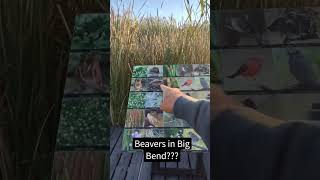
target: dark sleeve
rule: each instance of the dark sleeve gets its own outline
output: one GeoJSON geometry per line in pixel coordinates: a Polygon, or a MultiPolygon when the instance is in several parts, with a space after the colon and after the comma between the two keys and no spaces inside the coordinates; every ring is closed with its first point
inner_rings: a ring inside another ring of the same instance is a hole
{"type": "Polygon", "coordinates": [[[316,180],[320,180],[320,127],[300,122],[285,123],[275,128],[270,128],[247,120],[230,111],[225,111],[213,120],[211,124],[212,128],[211,148],[213,153],[211,156],[214,167],[211,175],[215,180],[226,179],[231,179],[236,180],[240,179],[249,180],[302,180],[300,179],[316,180]]]}
{"type": "Polygon", "coordinates": [[[208,146],[209,148],[210,138],[210,102],[206,100],[200,100],[195,102],[193,101],[188,100],[183,97],[179,97],[181,98],[178,98],[174,106],[174,115],[178,118],[186,120],[197,132],[201,136],[203,140],[208,146]]]}

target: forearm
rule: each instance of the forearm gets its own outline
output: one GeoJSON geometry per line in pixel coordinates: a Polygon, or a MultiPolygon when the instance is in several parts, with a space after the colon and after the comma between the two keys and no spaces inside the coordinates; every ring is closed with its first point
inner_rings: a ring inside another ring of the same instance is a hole
{"type": "Polygon", "coordinates": [[[179,97],[181,98],[178,98],[174,106],[174,115],[178,118],[186,120],[199,134],[202,138],[205,143],[209,146],[210,140],[210,102],[205,100],[196,100],[198,101],[188,99],[184,97],[179,97]]]}
{"type": "Polygon", "coordinates": [[[320,174],[313,168],[320,163],[320,159],[318,153],[320,150],[320,128],[301,122],[285,123],[279,120],[271,118],[253,110],[239,108],[231,110],[227,110],[217,115],[212,123],[212,135],[213,133],[212,145],[214,156],[215,175],[217,179],[234,179],[238,178],[243,179],[291,179],[295,176],[301,179],[320,179],[320,174]],[[230,173],[230,169],[234,169],[234,173],[230,173]]]}

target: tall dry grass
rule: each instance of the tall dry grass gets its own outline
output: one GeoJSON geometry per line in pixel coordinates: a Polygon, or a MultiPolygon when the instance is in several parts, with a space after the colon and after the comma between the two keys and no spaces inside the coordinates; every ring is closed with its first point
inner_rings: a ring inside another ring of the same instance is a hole
{"type": "Polygon", "coordinates": [[[177,23],[172,17],[165,19],[157,17],[139,17],[135,16],[131,8],[126,9],[120,16],[117,9],[111,8],[111,17],[110,21],[111,35],[110,41],[111,51],[111,94],[110,98],[111,108],[111,117],[113,125],[123,125],[126,112],[127,100],[131,75],[130,67],[134,65],[165,64],[186,64],[205,63],[209,64],[210,60],[210,36],[209,21],[204,21],[192,22],[188,21],[177,23]]]}

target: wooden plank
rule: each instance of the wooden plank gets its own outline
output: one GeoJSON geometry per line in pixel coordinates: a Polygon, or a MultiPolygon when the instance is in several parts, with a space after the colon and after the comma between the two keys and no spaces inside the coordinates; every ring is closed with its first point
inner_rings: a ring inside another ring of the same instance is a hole
{"type": "Polygon", "coordinates": [[[121,152],[122,142],[122,132],[121,135],[120,135],[118,140],[112,152],[111,151],[110,162],[110,179],[111,179],[113,175],[117,165],[120,159],[122,151],[121,152]]]}
{"type": "Polygon", "coordinates": [[[119,139],[121,134],[123,131],[123,129],[119,128],[111,128],[113,129],[113,133],[111,133],[110,140],[110,151],[112,155],[112,152],[114,148],[116,143],[119,139]]]}
{"type": "MultiPolygon", "coordinates": [[[[177,168],[178,167],[178,163],[176,162],[167,162],[166,164],[166,168],[177,168]]],[[[166,176],[166,180],[177,180],[180,178],[177,176],[166,176]]]]}
{"type": "Polygon", "coordinates": [[[181,152],[180,155],[180,162],[178,162],[178,166],[179,168],[183,168],[190,169],[190,166],[188,154],[187,152],[181,152]]]}
{"type": "Polygon", "coordinates": [[[106,154],[102,151],[62,151],[58,152],[55,152],[54,159],[54,164],[52,176],[52,179],[61,179],[78,180],[82,180],[93,179],[102,180],[104,175],[105,170],[105,160],[106,154]]]}
{"type": "Polygon", "coordinates": [[[151,180],[151,169],[152,163],[150,162],[142,162],[139,172],[139,178],[137,179],[142,180],[151,180]]]}
{"type": "Polygon", "coordinates": [[[190,152],[189,155],[190,168],[192,169],[196,169],[197,154],[197,153],[190,152]]]}
{"type": "MultiPolygon", "coordinates": [[[[154,175],[152,178],[152,180],[165,180],[165,176],[159,175],[154,175]]],[[[160,168],[165,168],[165,163],[164,162],[160,162],[160,168]]]]}
{"type": "Polygon", "coordinates": [[[141,152],[135,152],[132,157],[131,162],[127,171],[126,180],[138,180],[139,175],[139,171],[142,163],[143,163],[143,153],[141,152]]]}
{"type": "MultiPolygon", "coordinates": [[[[188,169],[192,169],[190,168],[189,157],[188,152],[181,152],[180,155],[180,162],[178,162],[178,167],[181,168],[188,169]]],[[[192,176],[182,175],[179,178],[179,180],[192,180],[192,176]]]]}
{"type": "Polygon", "coordinates": [[[194,177],[193,175],[192,180],[207,180],[205,177],[195,176],[194,177]]]}
{"type": "Polygon", "coordinates": [[[118,165],[117,165],[113,176],[112,179],[117,180],[124,180],[126,176],[128,167],[132,157],[132,153],[127,153],[123,152],[121,155],[120,161],[119,161],[118,165]]]}

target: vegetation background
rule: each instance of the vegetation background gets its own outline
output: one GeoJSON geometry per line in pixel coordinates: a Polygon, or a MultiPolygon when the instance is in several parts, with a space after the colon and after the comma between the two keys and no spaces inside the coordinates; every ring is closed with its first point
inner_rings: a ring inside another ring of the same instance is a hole
{"type": "Polygon", "coordinates": [[[124,125],[131,75],[131,70],[134,65],[191,64],[210,64],[210,45],[209,0],[199,0],[197,6],[192,6],[188,0],[181,0],[185,5],[187,15],[183,22],[178,22],[174,17],[164,18],[157,16],[153,16],[135,15],[132,5],[125,9],[118,9],[122,7],[111,7],[111,17],[110,21],[111,31],[111,39],[110,43],[111,49],[111,94],[110,98],[111,108],[111,117],[113,125],[124,125]],[[196,13],[201,13],[202,17],[197,20],[193,20],[196,13]],[[119,15],[119,11],[124,13],[119,15]]]}
{"type": "Polygon", "coordinates": [[[101,12],[109,12],[109,2],[105,0],[48,0],[44,1],[30,0],[19,1],[17,0],[0,0],[0,123],[0,179],[7,180],[45,180],[50,178],[53,155],[55,144],[65,77],[69,54],[71,38],[73,31],[75,15],[80,13],[101,12]]]}
{"type": "MultiPolygon", "coordinates": [[[[0,7],[0,179],[7,180],[43,180],[50,179],[52,162],[61,102],[65,77],[66,67],[69,58],[70,42],[75,15],[79,13],[92,12],[109,12],[109,0],[49,0],[45,1],[29,0],[0,0],[0,7]]],[[[216,0],[211,3],[211,10],[220,9],[253,8],[319,6],[320,2],[315,0],[216,0]]],[[[113,92],[123,88],[128,89],[128,79],[130,70],[127,64],[134,60],[136,64],[141,63],[137,59],[144,54],[137,53],[134,57],[131,50],[138,47],[128,43],[124,47],[120,46],[123,39],[114,38],[110,41],[119,41],[114,44],[116,51],[112,56],[114,63],[111,68],[122,67],[125,76],[114,76],[111,85],[117,82],[121,85],[113,87],[113,92]],[[114,61],[121,58],[123,62],[114,61]],[[130,56],[135,58],[128,59],[130,56]]],[[[165,60],[169,63],[187,62],[186,56],[193,53],[187,52],[188,48],[199,50],[196,42],[192,47],[185,42],[176,47],[186,50],[187,55],[173,54],[167,46],[161,46],[160,35],[155,46],[141,46],[154,50],[159,47],[162,53],[157,57],[166,57],[161,61],[165,60]],[[179,55],[179,61],[173,58],[179,55]]],[[[113,37],[121,37],[121,33],[132,35],[131,39],[141,34],[142,31],[137,31],[139,22],[122,19],[118,21],[112,20],[118,25],[114,27],[119,36],[113,37]],[[120,31],[122,27],[132,27],[132,31],[120,31]],[[140,32],[135,34],[130,32],[140,32]]],[[[127,91],[113,97],[119,100],[112,103],[114,124],[123,124],[123,115],[117,118],[117,113],[125,111],[121,103],[126,102],[127,91]]],[[[175,31],[171,34],[177,37],[178,42],[188,38],[183,34],[192,33],[198,33],[202,31],[193,31],[194,27],[190,26],[181,32],[175,31]]],[[[162,23],[156,19],[151,19],[143,24],[155,27],[157,34],[161,34],[157,28],[162,23]]],[[[162,29],[171,30],[170,22],[166,22],[162,29]]],[[[152,34],[150,29],[146,29],[151,37],[158,37],[152,34]]],[[[147,63],[152,64],[156,60],[151,58],[147,63]]],[[[196,52],[192,52],[196,55],[201,56],[196,52]]],[[[163,31],[162,36],[167,34],[163,31]]],[[[201,27],[205,30],[205,26],[201,27]]]]}

